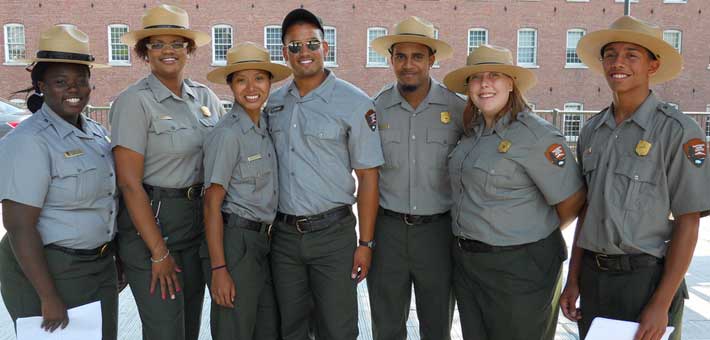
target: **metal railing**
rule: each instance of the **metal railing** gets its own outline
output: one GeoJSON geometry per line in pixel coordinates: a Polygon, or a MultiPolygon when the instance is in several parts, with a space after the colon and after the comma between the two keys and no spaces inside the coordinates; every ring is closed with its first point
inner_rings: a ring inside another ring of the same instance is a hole
{"type": "Polygon", "coordinates": [[[98,122],[108,130],[110,131],[109,116],[108,114],[111,106],[95,106],[87,105],[82,113],[87,117],[98,122]]]}

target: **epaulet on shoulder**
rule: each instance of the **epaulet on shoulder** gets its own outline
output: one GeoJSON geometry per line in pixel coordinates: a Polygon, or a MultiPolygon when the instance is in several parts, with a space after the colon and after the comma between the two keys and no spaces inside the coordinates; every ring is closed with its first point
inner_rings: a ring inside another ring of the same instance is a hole
{"type": "Polygon", "coordinates": [[[207,88],[207,86],[203,84],[190,79],[185,79],[185,82],[188,86],[198,88],[207,88]]]}
{"type": "Polygon", "coordinates": [[[463,95],[453,91],[448,88],[442,83],[438,83],[439,88],[440,87],[446,92],[464,101],[466,101],[467,100],[467,96],[463,95]]]}
{"type": "Polygon", "coordinates": [[[379,90],[379,91],[373,98],[373,100],[376,100],[382,95],[386,92],[394,88],[395,84],[396,83],[390,83],[385,85],[379,90]]]}
{"type": "Polygon", "coordinates": [[[602,116],[602,114],[606,112],[609,108],[608,106],[604,108],[596,113],[592,115],[588,118],[586,120],[585,125],[590,123],[592,121],[598,119],[602,116]]]}
{"type": "Polygon", "coordinates": [[[531,131],[536,138],[540,138],[550,133],[559,133],[555,127],[549,122],[536,114],[532,112],[521,112],[516,117],[518,121],[519,121],[531,131]]]}
{"type": "Polygon", "coordinates": [[[98,125],[99,123],[95,120],[91,118],[87,115],[84,115],[84,118],[88,121],[94,123],[98,125]]]}
{"type": "Polygon", "coordinates": [[[686,115],[674,106],[664,102],[660,102],[657,107],[657,110],[661,112],[670,118],[678,122],[684,129],[689,127],[694,124],[694,125],[698,125],[697,121],[686,115]]]}

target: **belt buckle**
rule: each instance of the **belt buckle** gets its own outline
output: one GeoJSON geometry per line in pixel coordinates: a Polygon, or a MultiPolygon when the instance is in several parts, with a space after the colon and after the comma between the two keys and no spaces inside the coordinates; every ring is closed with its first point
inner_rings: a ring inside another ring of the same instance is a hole
{"type": "Polygon", "coordinates": [[[411,222],[410,222],[408,217],[412,216],[407,214],[402,214],[403,216],[403,220],[406,225],[410,226],[414,226],[415,224],[411,222]]]}
{"type": "Polygon", "coordinates": [[[462,240],[461,238],[457,238],[457,244],[460,249],[465,250],[463,247],[461,242],[462,240]]]}
{"type": "Polygon", "coordinates": [[[108,247],[108,243],[106,243],[100,248],[99,252],[99,256],[103,256],[106,251],[107,251],[108,247]]]}
{"type": "Polygon", "coordinates": [[[195,199],[194,198],[193,195],[195,186],[192,186],[188,188],[186,195],[187,199],[191,201],[195,199]]]}
{"type": "Polygon", "coordinates": [[[268,239],[271,239],[273,227],[273,224],[268,224],[266,231],[266,232],[268,239]]]}
{"type": "Polygon", "coordinates": [[[595,261],[598,268],[599,269],[603,271],[608,271],[610,268],[603,266],[600,262],[600,258],[607,258],[609,257],[605,254],[600,254],[598,253],[594,255],[594,257],[595,261]]]}
{"type": "Polygon", "coordinates": [[[300,223],[303,223],[308,222],[308,218],[300,218],[302,219],[297,219],[295,222],[296,229],[301,233],[303,234],[307,232],[301,228],[300,223]]]}

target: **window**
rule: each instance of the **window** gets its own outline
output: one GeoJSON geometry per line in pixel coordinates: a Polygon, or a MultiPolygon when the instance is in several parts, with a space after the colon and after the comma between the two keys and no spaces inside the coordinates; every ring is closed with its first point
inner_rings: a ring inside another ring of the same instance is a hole
{"type": "Polygon", "coordinates": [[[20,24],[6,24],[4,27],[4,41],[5,63],[20,63],[17,61],[26,58],[25,39],[25,32],[24,25],[20,24]]]}
{"type": "Polygon", "coordinates": [[[227,100],[220,100],[220,102],[225,111],[226,112],[232,111],[231,110],[233,106],[233,101],[227,100]]]}
{"type": "Polygon", "coordinates": [[[680,54],[681,51],[681,47],[682,35],[681,31],[677,30],[665,30],[663,33],[663,39],[676,49],[680,54]]]}
{"type": "Polygon", "coordinates": [[[537,30],[528,28],[518,30],[517,62],[518,65],[525,66],[537,66],[537,60],[536,56],[537,48],[537,30]]]}
{"type": "Polygon", "coordinates": [[[536,104],[534,103],[529,102],[528,105],[530,108],[530,110],[534,112],[536,109],[536,104]]]}
{"type": "Polygon", "coordinates": [[[274,62],[284,63],[284,60],[282,48],[283,45],[281,39],[281,26],[266,26],[264,30],[264,44],[265,48],[269,51],[270,55],[271,61],[274,62]]]}
{"type": "MultiPolygon", "coordinates": [[[[624,0],[615,0],[616,3],[623,3],[626,1],[624,0]]],[[[630,3],[638,3],[638,0],[630,0],[630,3]]]]}
{"type": "Polygon", "coordinates": [[[378,54],[371,46],[371,42],[375,39],[379,37],[387,35],[387,29],[379,27],[372,27],[368,28],[367,35],[367,67],[380,67],[387,66],[387,58],[378,54]]]}
{"type": "Polygon", "coordinates": [[[584,67],[584,65],[577,54],[576,49],[577,45],[579,41],[585,34],[585,30],[581,29],[571,29],[567,31],[566,50],[566,60],[565,67],[573,67],[571,68],[580,67],[584,67]]]}
{"type": "Polygon", "coordinates": [[[682,4],[687,3],[687,0],[664,0],[663,3],[671,3],[669,4],[676,3],[680,3],[682,4]]]}
{"type": "Polygon", "coordinates": [[[324,61],[327,66],[337,66],[337,32],[335,27],[325,26],[324,29],[324,39],[328,44],[329,48],[329,52],[325,57],[324,61]]]}
{"type": "Polygon", "coordinates": [[[130,58],[129,47],[121,42],[121,36],[127,32],[128,32],[128,26],[123,24],[113,24],[108,26],[108,56],[109,64],[116,65],[130,65],[130,58]]]}
{"type": "MultiPolygon", "coordinates": [[[[434,31],[434,37],[435,39],[439,39],[439,32],[438,28],[435,28],[434,31]]],[[[435,61],[432,67],[435,68],[440,68],[439,60],[435,58],[435,61]]]]}
{"type": "MultiPolygon", "coordinates": [[[[705,118],[705,129],[706,141],[710,141],[710,116],[706,115],[705,118]]],[[[707,106],[706,104],[706,108],[705,112],[707,113],[710,113],[710,104],[708,104],[707,106]]]]}
{"type": "Polygon", "coordinates": [[[488,31],[483,28],[473,28],[468,30],[468,54],[470,54],[473,49],[483,44],[488,44],[488,31]]]}
{"type": "Polygon", "coordinates": [[[232,27],[228,25],[216,25],[212,27],[212,63],[219,65],[225,65],[227,58],[226,58],[228,50],[232,47],[232,42],[233,38],[232,27]]]}
{"type": "Polygon", "coordinates": [[[567,103],[564,105],[563,124],[563,132],[565,139],[569,142],[577,142],[582,124],[583,120],[583,114],[570,113],[568,112],[583,111],[583,104],[579,103],[567,103]]]}
{"type": "Polygon", "coordinates": [[[668,105],[669,105],[673,107],[678,110],[679,110],[679,105],[677,103],[669,102],[668,101],[668,105]]]}

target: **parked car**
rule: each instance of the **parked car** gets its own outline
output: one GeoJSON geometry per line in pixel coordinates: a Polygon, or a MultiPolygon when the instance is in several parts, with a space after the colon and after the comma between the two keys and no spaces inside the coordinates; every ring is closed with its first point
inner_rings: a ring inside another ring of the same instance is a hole
{"type": "Polygon", "coordinates": [[[28,118],[32,114],[29,110],[18,107],[5,100],[0,97],[0,139],[11,130],[21,123],[24,119],[28,118]]]}

